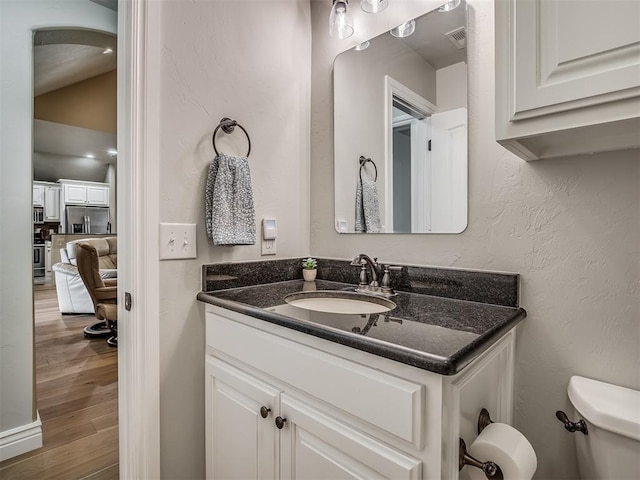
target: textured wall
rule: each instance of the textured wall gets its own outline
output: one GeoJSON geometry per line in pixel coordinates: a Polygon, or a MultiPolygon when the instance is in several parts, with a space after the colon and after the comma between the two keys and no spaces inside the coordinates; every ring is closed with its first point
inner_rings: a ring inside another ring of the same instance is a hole
{"type": "MultiPolygon", "coordinates": [[[[213,247],[204,234],[204,191],[208,166],[213,154],[210,136],[222,117],[228,116],[239,121],[251,136],[252,148],[250,157],[257,221],[267,215],[278,219],[277,258],[305,256],[309,251],[310,18],[309,4],[307,0],[249,1],[161,2],[162,33],[161,90],[160,222],[196,222],[198,258],[194,260],[160,262],[161,305],[161,469],[163,479],[204,478],[204,310],[194,299],[201,287],[200,265],[207,262],[260,260],[260,246],[213,247]]],[[[246,151],[246,141],[241,131],[217,142],[219,150],[243,155],[246,151]]]]}
{"type": "Polygon", "coordinates": [[[514,272],[521,273],[521,304],[528,312],[528,317],[518,330],[515,425],[529,437],[539,457],[537,479],[577,479],[573,439],[553,416],[556,409],[569,409],[565,390],[570,376],[576,374],[640,389],[639,327],[640,239],[640,168],[637,150],[526,163],[505,150],[494,141],[494,71],[493,1],[471,0],[470,5],[469,58],[469,227],[460,235],[338,235],[333,228],[333,185],[331,64],[336,53],[363,40],[361,37],[341,47],[326,34],[329,2],[312,1],[313,44],[311,170],[313,181],[311,188],[311,252],[318,256],[349,258],[361,251],[381,257],[384,261],[514,272]]]}

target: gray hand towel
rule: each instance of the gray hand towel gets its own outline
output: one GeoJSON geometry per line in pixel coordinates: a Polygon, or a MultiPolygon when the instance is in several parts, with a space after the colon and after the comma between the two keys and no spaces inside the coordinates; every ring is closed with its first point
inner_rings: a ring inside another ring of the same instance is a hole
{"type": "Polygon", "coordinates": [[[214,245],[254,245],[256,241],[255,211],[249,165],[247,157],[238,157],[218,154],[211,163],[207,179],[205,205],[207,234],[213,241],[214,245]]]}
{"type": "Polygon", "coordinates": [[[356,198],[356,208],[355,231],[362,233],[377,233],[381,231],[381,226],[377,186],[374,180],[364,180],[357,183],[356,198]]]}

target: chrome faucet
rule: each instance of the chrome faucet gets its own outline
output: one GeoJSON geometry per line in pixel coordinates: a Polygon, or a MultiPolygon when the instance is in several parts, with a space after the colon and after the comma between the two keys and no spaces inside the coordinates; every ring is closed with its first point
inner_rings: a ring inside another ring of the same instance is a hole
{"type": "Polygon", "coordinates": [[[369,287],[379,288],[378,278],[380,273],[376,258],[372,260],[368,255],[361,253],[352,259],[351,266],[361,266],[359,289],[363,289],[368,286],[369,287]],[[371,273],[371,282],[367,284],[368,280],[366,271],[368,266],[371,273]]]}
{"type": "Polygon", "coordinates": [[[398,266],[384,265],[384,272],[377,262],[377,258],[372,259],[365,254],[362,253],[355,256],[351,263],[352,266],[361,266],[359,282],[356,292],[366,293],[388,297],[396,295],[391,286],[391,270],[402,270],[403,267],[398,266]],[[367,266],[371,273],[371,280],[369,283],[369,278],[367,274],[367,266]],[[380,283],[377,279],[382,276],[380,283]]]}

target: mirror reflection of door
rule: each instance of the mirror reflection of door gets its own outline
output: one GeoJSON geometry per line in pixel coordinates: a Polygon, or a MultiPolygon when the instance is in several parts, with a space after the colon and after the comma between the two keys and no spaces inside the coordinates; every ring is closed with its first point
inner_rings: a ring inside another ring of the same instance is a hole
{"type": "Polygon", "coordinates": [[[429,207],[430,187],[430,172],[428,144],[431,112],[427,112],[395,95],[392,96],[392,154],[388,168],[391,172],[392,184],[388,192],[390,197],[388,200],[392,214],[392,231],[398,233],[405,233],[430,231],[430,211],[429,207]]]}

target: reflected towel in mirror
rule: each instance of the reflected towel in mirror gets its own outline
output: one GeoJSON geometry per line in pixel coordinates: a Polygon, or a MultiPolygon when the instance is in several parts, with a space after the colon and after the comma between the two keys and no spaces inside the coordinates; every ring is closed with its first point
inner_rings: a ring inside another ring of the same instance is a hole
{"type": "Polygon", "coordinates": [[[213,240],[214,245],[253,245],[256,241],[256,234],[255,213],[251,178],[249,165],[247,157],[238,157],[226,155],[221,153],[216,156],[211,163],[207,179],[205,205],[207,236],[213,240]]]}
{"type": "Polygon", "coordinates": [[[371,180],[359,180],[357,184],[356,197],[356,208],[355,231],[361,233],[379,233],[381,230],[380,213],[377,188],[375,181],[371,180]]]}

